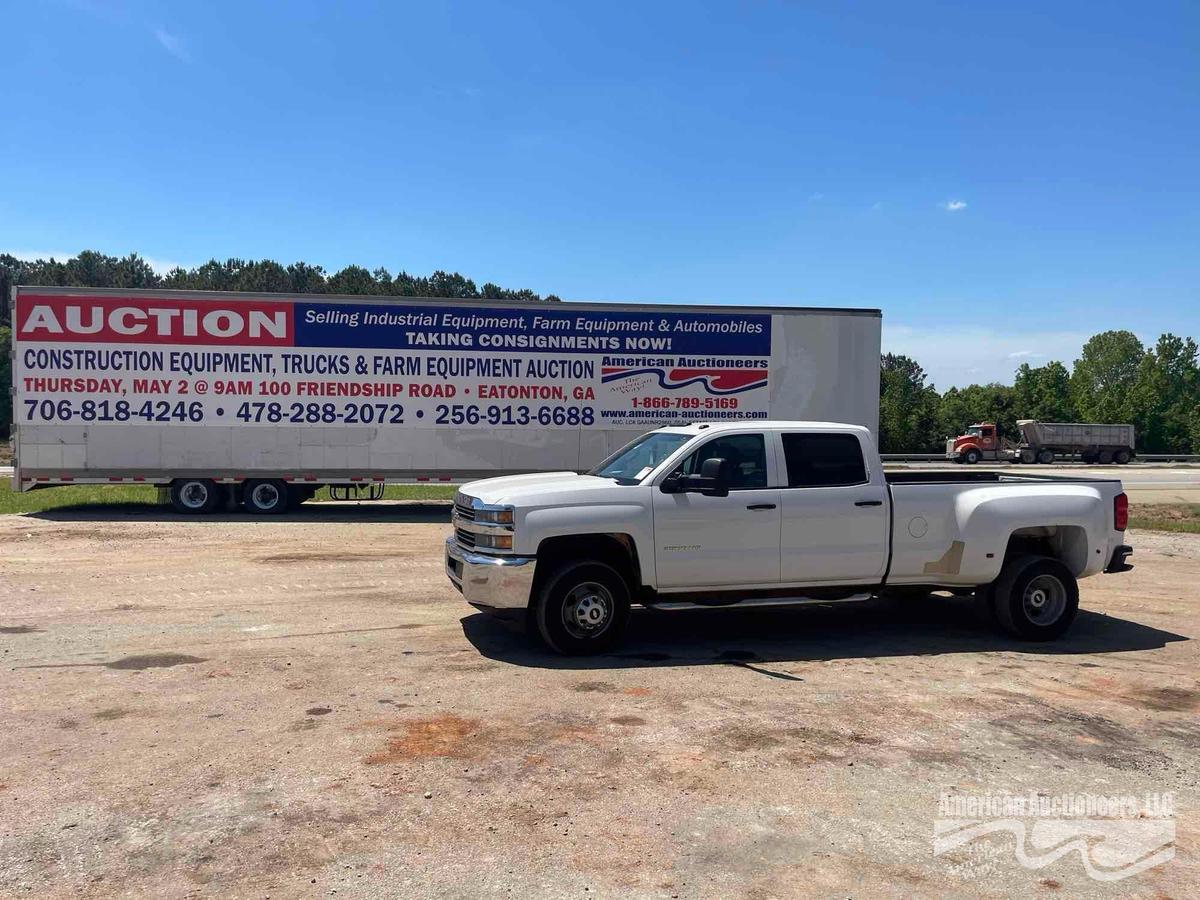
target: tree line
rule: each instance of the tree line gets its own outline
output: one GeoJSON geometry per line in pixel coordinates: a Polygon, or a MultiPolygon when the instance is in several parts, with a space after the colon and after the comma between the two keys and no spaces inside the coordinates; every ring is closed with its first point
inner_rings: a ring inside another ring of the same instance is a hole
{"type": "MultiPolygon", "coordinates": [[[[1195,340],[1164,333],[1153,347],[1147,347],[1130,331],[1107,331],[1090,338],[1070,370],[1058,360],[1039,367],[1019,366],[1013,386],[996,383],[954,388],[939,393],[917,361],[894,353],[881,356],[880,439],[882,452],[937,452],[944,448],[944,440],[976,422],[995,422],[1002,435],[1016,439],[1018,417],[1051,421],[1131,422],[1136,425],[1138,448],[1143,452],[1200,453],[1200,371],[1195,340]]],[[[350,265],[330,275],[320,266],[299,262],[284,266],[272,260],[216,259],[192,268],[177,267],[161,275],[136,253],[120,258],[87,250],[67,260],[22,260],[0,253],[0,357],[0,437],[7,437],[11,417],[8,290],[14,284],[295,293],[364,294],[461,299],[509,299],[535,302],[560,300],[554,295],[542,296],[528,289],[506,289],[488,281],[481,286],[460,274],[437,271],[426,277],[350,265]]]]}
{"type": "Polygon", "coordinates": [[[959,435],[972,423],[993,422],[1004,437],[1018,440],[1017,419],[1064,422],[1134,423],[1138,450],[1147,453],[1200,453],[1200,365],[1196,340],[1164,333],[1153,346],[1145,346],[1130,330],[1112,330],[1095,335],[1086,342],[1071,369],[1058,360],[1035,368],[1026,363],[1017,367],[1013,385],[993,383],[948,389],[940,394],[917,362],[902,355],[886,354],[881,359],[880,406],[880,444],[883,453],[944,451],[946,437],[959,435]]]}

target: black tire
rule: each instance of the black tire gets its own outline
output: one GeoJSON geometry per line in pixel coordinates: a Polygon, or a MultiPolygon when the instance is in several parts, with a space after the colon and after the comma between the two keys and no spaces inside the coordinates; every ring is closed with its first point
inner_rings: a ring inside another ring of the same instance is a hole
{"type": "Polygon", "coordinates": [[[979,462],[982,457],[980,452],[976,449],[970,449],[962,456],[965,463],[974,465],[979,462]]]}
{"type": "Polygon", "coordinates": [[[1125,465],[1129,463],[1133,455],[1127,449],[1120,449],[1113,454],[1113,461],[1119,465],[1125,465]]]}
{"type": "Polygon", "coordinates": [[[1044,465],[1053,464],[1055,456],[1053,451],[1047,448],[1045,448],[1037,452],[1037,462],[1044,465]]]}
{"type": "Polygon", "coordinates": [[[257,515],[279,515],[287,511],[291,503],[289,486],[283,481],[271,479],[263,480],[254,479],[244,483],[242,493],[242,505],[247,512],[257,515]]]}
{"type": "Polygon", "coordinates": [[[533,617],[538,633],[546,645],[556,652],[566,655],[587,655],[605,652],[616,644],[628,623],[630,611],[630,594],[628,584],[618,571],[606,564],[594,561],[567,562],[554,569],[544,581],[538,591],[533,617]]]}
{"type": "Polygon", "coordinates": [[[170,483],[169,493],[171,505],[176,512],[188,515],[208,514],[216,509],[222,497],[222,490],[211,479],[176,479],[170,483]]]}
{"type": "Polygon", "coordinates": [[[1114,457],[1112,451],[1107,449],[1099,451],[1097,462],[1102,465],[1108,465],[1112,464],[1114,457]]]}
{"type": "Polygon", "coordinates": [[[1096,454],[1091,451],[1084,451],[1080,453],[1080,461],[1086,464],[1094,464],[1096,461],[1096,454]]]}
{"type": "Polygon", "coordinates": [[[1020,461],[1024,464],[1034,464],[1036,461],[1036,456],[1032,450],[1027,448],[1020,451],[1019,456],[1020,461]]]}
{"type": "Polygon", "coordinates": [[[1057,639],[1070,627],[1078,611],[1078,587],[1075,577],[1063,563],[1050,557],[1022,556],[1009,561],[989,590],[997,620],[1006,631],[1020,639],[1030,641],[1049,641],[1057,639]]]}

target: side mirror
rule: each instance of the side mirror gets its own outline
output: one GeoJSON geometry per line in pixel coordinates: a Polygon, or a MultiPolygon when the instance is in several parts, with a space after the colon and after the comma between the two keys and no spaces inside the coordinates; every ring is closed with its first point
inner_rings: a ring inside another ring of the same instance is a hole
{"type": "Polygon", "coordinates": [[[694,492],[709,496],[723,497],[729,495],[728,487],[722,473],[726,461],[721,458],[709,458],[702,462],[699,475],[692,475],[680,476],[678,489],[687,492],[694,492]]]}

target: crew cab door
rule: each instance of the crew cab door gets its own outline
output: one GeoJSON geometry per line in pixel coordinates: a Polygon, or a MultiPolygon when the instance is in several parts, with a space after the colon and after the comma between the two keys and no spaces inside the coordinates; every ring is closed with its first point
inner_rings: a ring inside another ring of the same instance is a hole
{"type": "Polygon", "coordinates": [[[726,460],[729,473],[726,496],[709,496],[698,493],[664,493],[657,485],[653,491],[656,580],[659,589],[708,586],[777,585],[780,574],[780,489],[767,486],[777,484],[773,435],[761,432],[718,435],[687,456],[677,470],[686,475],[699,473],[703,460],[713,458],[726,460]]]}
{"type": "Polygon", "coordinates": [[[836,583],[866,584],[881,580],[886,564],[889,535],[889,500],[881,466],[868,466],[864,450],[874,451],[873,447],[864,447],[857,432],[784,431],[778,432],[779,454],[787,470],[781,495],[781,579],[783,583],[829,584],[836,583]]]}

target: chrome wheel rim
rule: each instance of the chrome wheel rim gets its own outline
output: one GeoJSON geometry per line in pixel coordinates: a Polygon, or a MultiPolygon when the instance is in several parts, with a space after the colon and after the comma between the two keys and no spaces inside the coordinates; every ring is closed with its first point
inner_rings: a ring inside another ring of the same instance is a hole
{"type": "Polygon", "coordinates": [[[200,509],[207,503],[209,496],[208,486],[200,482],[187,482],[179,492],[180,502],[189,509],[200,509]]]}
{"type": "Polygon", "coordinates": [[[1022,598],[1025,615],[1032,623],[1040,625],[1050,625],[1057,621],[1064,613],[1067,605],[1067,591],[1062,582],[1054,575],[1044,574],[1033,578],[1026,587],[1022,598]]]}
{"type": "Polygon", "coordinates": [[[583,639],[595,637],[607,627],[612,617],[614,606],[613,594],[604,585],[594,582],[583,582],[576,586],[568,593],[562,606],[562,623],[567,632],[573,637],[583,639]]]}
{"type": "Polygon", "coordinates": [[[259,484],[252,489],[252,498],[255,505],[261,509],[273,509],[280,503],[280,492],[276,486],[268,484],[259,484]]]}

